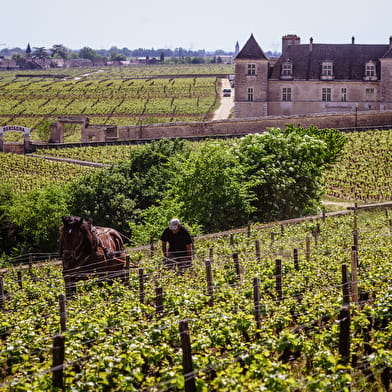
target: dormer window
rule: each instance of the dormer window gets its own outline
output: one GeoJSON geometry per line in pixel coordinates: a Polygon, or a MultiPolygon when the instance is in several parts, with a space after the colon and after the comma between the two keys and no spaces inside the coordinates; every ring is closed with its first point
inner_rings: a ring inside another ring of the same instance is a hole
{"type": "Polygon", "coordinates": [[[289,79],[293,79],[293,65],[291,61],[287,61],[282,64],[281,75],[281,79],[285,79],[285,80],[289,79]]]}
{"type": "Polygon", "coordinates": [[[376,65],[373,61],[370,61],[365,64],[365,71],[364,80],[377,80],[376,65]]]}
{"type": "Polygon", "coordinates": [[[248,64],[248,70],[247,74],[250,75],[256,75],[256,64],[248,64]]]}
{"type": "Polygon", "coordinates": [[[324,61],[322,64],[321,75],[321,79],[324,80],[332,80],[334,77],[333,62],[331,61],[324,61]]]}

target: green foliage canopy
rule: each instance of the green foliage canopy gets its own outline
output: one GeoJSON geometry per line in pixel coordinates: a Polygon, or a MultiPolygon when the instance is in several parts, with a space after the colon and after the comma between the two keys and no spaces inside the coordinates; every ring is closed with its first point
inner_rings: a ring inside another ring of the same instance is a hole
{"type": "Polygon", "coordinates": [[[7,213],[11,222],[17,226],[22,240],[18,247],[26,252],[32,251],[52,251],[57,249],[59,224],[62,216],[68,214],[68,197],[64,189],[54,185],[49,185],[43,189],[31,191],[27,193],[14,198],[13,202],[9,205],[7,213]]]}
{"type": "Polygon", "coordinates": [[[268,132],[261,134],[249,135],[239,140],[233,148],[233,152],[236,156],[242,169],[243,176],[250,185],[250,191],[254,193],[255,198],[252,204],[255,210],[255,220],[266,221],[277,219],[286,219],[317,211],[322,193],[322,188],[320,182],[322,173],[328,161],[332,160],[333,156],[328,154],[328,146],[324,141],[300,132],[293,131],[289,133],[278,129],[273,129],[268,132]]]}

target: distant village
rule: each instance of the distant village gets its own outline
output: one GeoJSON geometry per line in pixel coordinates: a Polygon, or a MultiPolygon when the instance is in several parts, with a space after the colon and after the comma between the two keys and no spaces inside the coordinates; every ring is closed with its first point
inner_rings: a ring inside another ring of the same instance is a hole
{"type": "MultiPolygon", "coordinates": [[[[42,47],[32,47],[29,43],[25,49],[15,48],[12,49],[4,48],[0,50],[0,70],[32,70],[37,69],[60,68],[121,65],[146,64],[160,64],[164,63],[181,64],[194,64],[217,63],[232,64],[235,57],[239,51],[239,44],[237,42],[233,51],[218,50],[211,52],[204,50],[190,50],[182,48],[170,49],[144,49],[142,48],[131,50],[127,48],[121,48],[113,47],[109,49],[104,49],[96,50],[86,47],[79,50],[71,50],[62,45],[55,45],[49,49],[42,47]]],[[[274,53],[268,53],[272,58],[274,53]]]]}

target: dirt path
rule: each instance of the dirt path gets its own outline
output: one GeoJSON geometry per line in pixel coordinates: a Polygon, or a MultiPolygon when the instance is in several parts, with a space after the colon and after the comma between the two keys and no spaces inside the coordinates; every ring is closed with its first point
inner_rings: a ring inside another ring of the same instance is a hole
{"type": "Polygon", "coordinates": [[[223,78],[222,81],[221,100],[221,104],[217,110],[215,112],[213,117],[213,121],[216,120],[221,120],[228,119],[234,106],[234,89],[232,89],[232,92],[230,97],[223,97],[222,94],[222,90],[225,88],[231,88],[230,82],[227,78],[223,78]]]}

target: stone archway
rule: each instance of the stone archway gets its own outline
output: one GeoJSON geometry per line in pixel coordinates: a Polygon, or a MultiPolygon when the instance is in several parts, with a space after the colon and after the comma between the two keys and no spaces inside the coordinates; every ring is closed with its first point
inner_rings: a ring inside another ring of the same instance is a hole
{"type": "Polygon", "coordinates": [[[23,154],[27,152],[31,152],[30,133],[31,132],[30,128],[25,127],[16,125],[10,125],[6,126],[0,127],[0,152],[12,152],[19,153],[23,154]],[[22,132],[24,135],[24,143],[4,143],[4,133],[9,131],[18,132],[22,132]]]}
{"type": "Polygon", "coordinates": [[[57,122],[51,126],[50,133],[50,138],[49,143],[64,143],[64,124],[80,124],[82,133],[84,129],[88,127],[89,121],[88,117],[76,116],[62,116],[57,118],[57,122]]]}

